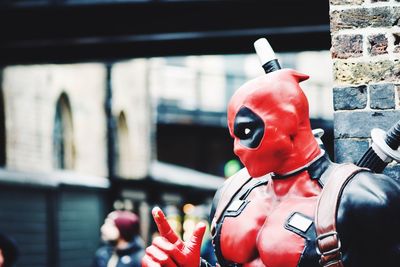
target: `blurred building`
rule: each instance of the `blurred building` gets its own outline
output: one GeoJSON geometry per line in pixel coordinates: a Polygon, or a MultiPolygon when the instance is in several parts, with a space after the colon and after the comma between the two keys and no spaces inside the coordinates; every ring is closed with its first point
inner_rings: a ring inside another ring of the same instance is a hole
{"type": "Polygon", "coordinates": [[[4,165],[0,177],[1,187],[0,229],[14,237],[18,243],[21,255],[18,266],[83,266],[88,263],[87,257],[98,245],[98,229],[103,219],[109,182],[105,177],[106,172],[104,138],[105,121],[103,108],[104,90],[104,78],[105,69],[99,64],[84,64],[80,65],[59,65],[13,66],[2,69],[1,91],[3,98],[2,108],[5,115],[1,122],[4,126],[4,165]]]}

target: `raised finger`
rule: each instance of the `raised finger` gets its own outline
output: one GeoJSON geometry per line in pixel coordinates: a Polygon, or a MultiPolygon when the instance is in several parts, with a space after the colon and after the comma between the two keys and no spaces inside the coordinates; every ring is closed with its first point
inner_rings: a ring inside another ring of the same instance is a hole
{"type": "Polygon", "coordinates": [[[154,220],[155,221],[159,232],[161,236],[165,237],[168,241],[172,243],[176,243],[179,239],[179,238],[173,230],[167,220],[164,214],[160,208],[159,207],[155,207],[154,209],[153,207],[152,213],[154,220]]]}

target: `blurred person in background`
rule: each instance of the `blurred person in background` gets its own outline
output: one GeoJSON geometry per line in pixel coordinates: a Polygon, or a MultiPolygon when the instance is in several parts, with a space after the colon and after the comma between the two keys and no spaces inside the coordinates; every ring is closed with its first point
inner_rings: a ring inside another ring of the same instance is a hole
{"type": "Polygon", "coordinates": [[[17,245],[15,241],[11,238],[4,234],[0,233],[0,267],[10,267],[15,266],[16,263],[18,258],[18,254],[19,254],[17,245]]]}
{"type": "Polygon", "coordinates": [[[95,257],[92,267],[137,267],[141,266],[141,260],[144,254],[144,245],[139,233],[139,217],[135,214],[129,211],[112,211],[106,218],[104,223],[101,228],[101,236],[105,244],[96,251],[95,257]]]}

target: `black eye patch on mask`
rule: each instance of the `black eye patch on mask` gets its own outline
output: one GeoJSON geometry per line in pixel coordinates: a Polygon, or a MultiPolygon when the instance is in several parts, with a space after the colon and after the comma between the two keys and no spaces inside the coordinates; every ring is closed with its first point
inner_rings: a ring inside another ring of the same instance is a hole
{"type": "Polygon", "coordinates": [[[238,112],[235,118],[234,123],[234,127],[233,131],[235,136],[240,139],[240,143],[245,146],[249,148],[254,148],[258,147],[264,134],[264,123],[261,118],[247,107],[242,107],[238,112]]]}

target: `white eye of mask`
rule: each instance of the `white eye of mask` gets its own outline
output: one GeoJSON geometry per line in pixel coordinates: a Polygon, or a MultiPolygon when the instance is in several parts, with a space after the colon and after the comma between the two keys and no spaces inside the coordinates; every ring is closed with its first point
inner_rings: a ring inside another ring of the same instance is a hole
{"type": "Polygon", "coordinates": [[[113,241],[117,240],[119,236],[119,232],[117,227],[115,225],[114,221],[108,218],[107,218],[101,228],[101,235],[103,240],[107,242],[108,241],[113,241]]]}

